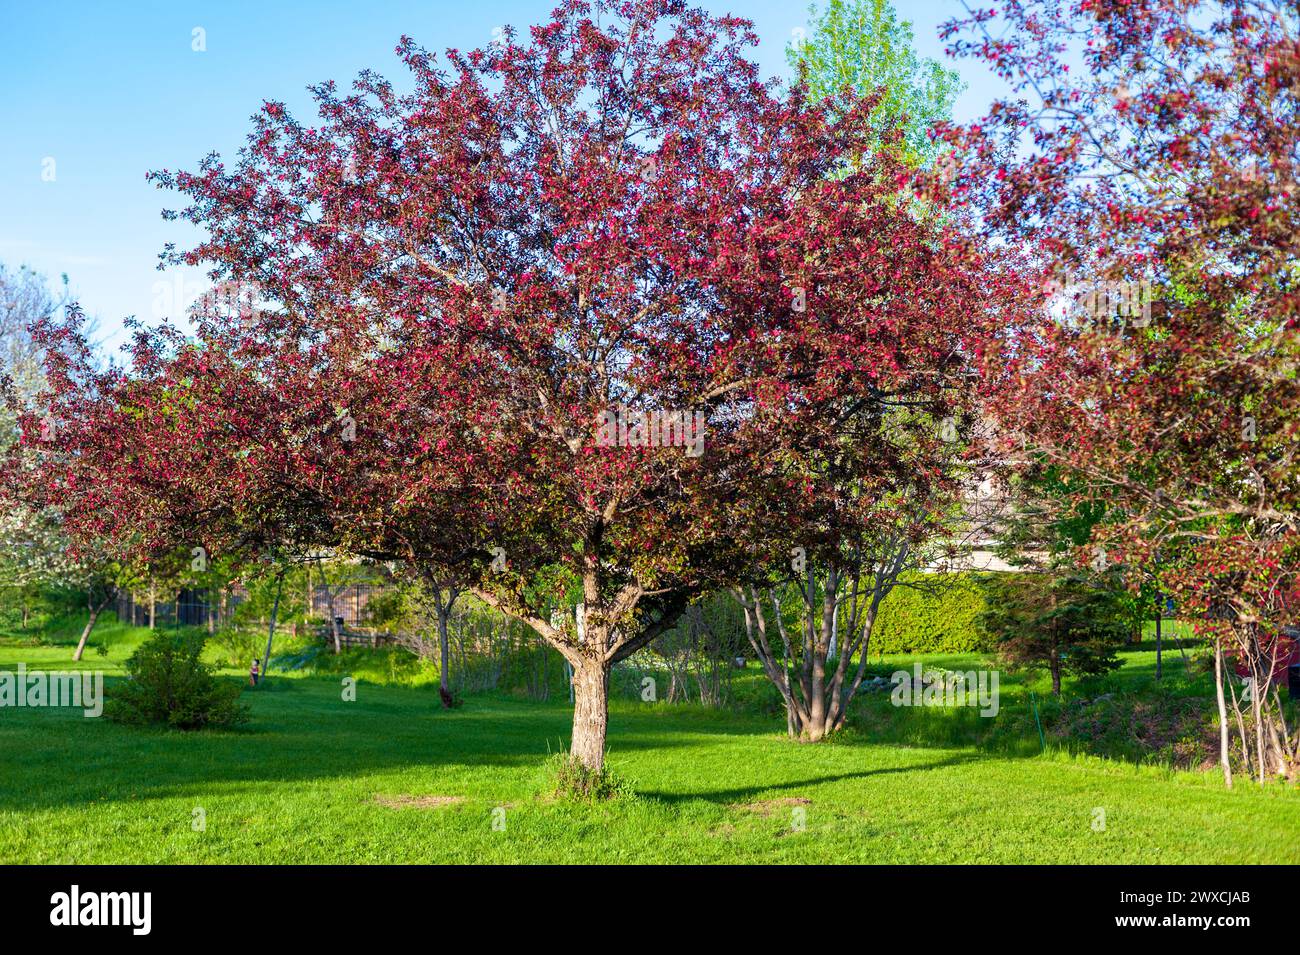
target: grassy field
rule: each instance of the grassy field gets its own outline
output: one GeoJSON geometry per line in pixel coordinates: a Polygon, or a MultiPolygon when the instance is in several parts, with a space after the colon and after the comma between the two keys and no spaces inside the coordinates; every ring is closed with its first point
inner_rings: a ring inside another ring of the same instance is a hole
{"type": "MultiPolygon", "coordinates": [[[[538,703],[499,694],[471,695],[457,711],[442,711],[431,689],[362,682],[355,702],[343,702],[338,676],[276,676],[266,687],[245,694],[254,719],[239,731],[192,734],[127,728],[68,709],[0,709],[0,863],[753,862],[993,863],[1300,862],[1300,793],[1282,786],[1224,791],[1219,776],[1039,750],[1036,738],[1000,750],[961,744],[962,732],[938,725],[853,730],[831,743],[805,747],[783,739],[783,720],[760,707],[724,712],[619,699],[611,705],[610,763],[632,791],[605,804],[574,803],[553,798],[547,758],[566,742],[570,713],[564,702],[538,703]],[[200,808],[206,826],[193,827],[200,808]]],[[[12,636],[0,639],[0,668],[71,669],[68,645],[27,645],[12,636]]],[[[108,655],[89,652],[81,666],[115,675],[142,635],[114,626],[104,633],[108,655]]],[[[1145,649],[1129,656],[1125,679],[1144,679],[1154,655],[1145,649]]],[[[1012,700],[1028,686],[1015,683],[1003,693],[1012,700]]]]}

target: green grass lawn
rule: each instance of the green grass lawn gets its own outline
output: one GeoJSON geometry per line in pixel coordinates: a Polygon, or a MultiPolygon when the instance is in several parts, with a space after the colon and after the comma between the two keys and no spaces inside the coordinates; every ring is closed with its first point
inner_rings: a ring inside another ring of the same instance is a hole
{"type": "MultiPolygon", "coordinates": [[[[642,862],[1123,863],[1300,862],[1300,793],[1280,785],[1261,790],[1243,781],[1229,793],[1218,776],[1038,750],[1037,744],[1003,751],[941,742],[960,733],[916,734],[917,746],[881,741],[860,728],[833,742],[809,747],[785,740],[783,720],[758,708],[740,712],[615,700],[611,706],[610,762],[632,793],[598,805],[552,798],[547,756],[566,744],[571,712],[562,702],[538,703],[498,694],[471,695],[457,711],[443,711],[431,689],[360,683],[356,702],[343,702],[338,677],[276,676],[267,687],[244,694],[254,719],[239,731],[195,733],[127,728],[68,709],[0,709],[0,863],[642,862]],[[206,814],[204,831],[192,828],[198,808],[206,814]],[[1094,829],[1098,808],[1105,811],[1105,831],[1094,829]]],[[[68,645],[23,646],[10,636],[0,641],[0,668],[70,669],[68,645]]],[[[88,652],[81,666],[115,675],[142,635],[121,627],[107,630],[108,655],[88,652]]],[[[1153,654],[1144,647],[1129,662],[1138,680],[1153,654]]]]}

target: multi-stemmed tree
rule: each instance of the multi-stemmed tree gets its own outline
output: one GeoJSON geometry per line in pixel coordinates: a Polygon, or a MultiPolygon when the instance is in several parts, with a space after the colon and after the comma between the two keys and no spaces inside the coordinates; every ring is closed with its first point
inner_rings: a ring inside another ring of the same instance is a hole
{"type": "Polygon", "coordinates": [[[875,136],[834,175],[853,174],[890,183],[828,249],[846,268],[839,291],[822,296],[801,351],[789,353],[784,361],[794,371],[851,366],[859,381],[782,410],[760,473],[771,473],[780,490],[758,499],[744,536],[759,559],[753,572],[736,589],[752,649],[784,700],[790,736],[814,742],[842,727],[862,680],[879,605],[911,572],[955,558],[975,514],[960,505],[980,477],[970,454],[970,438],[979,425],[976,384],[990,336],[1004,313],[1024,308],[1023,283],[969,241],[956,217],[931,215],[942,208],[930,186],[938,153],[930,127],[947,116],[959,79],[933,62],[920,63],[911,47],[911,30],[883,0],[834,1],[817,20],[812,35],[789,50],[792,64],[813,95],[837,109],[846,88],[872,101],[875,136]],[[891,236],[884,246],[862,249],[861,233],[891,236]],[[854,274],[872,287],[867,297],[852,294],[854,274]]]}

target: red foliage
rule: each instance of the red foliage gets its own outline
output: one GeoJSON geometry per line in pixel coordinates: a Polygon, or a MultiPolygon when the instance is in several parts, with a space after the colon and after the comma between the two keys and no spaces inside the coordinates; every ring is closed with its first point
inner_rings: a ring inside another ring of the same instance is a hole
{"type": "Polygon", "coordinates": [[[198,225],[207,238],[165,262],[210,265],[214,278],[256,291],[255,308],[204,302],[189,340],[170,326],[136,333],[130,370],[95,371],[73,321],[40,329],[56,360],[50,395],[60,453],[45,460],[43,494],[61,497],[75,533],[107,536],[143,558],[183,543],[219,551],[323,546],[454,569],[482,598],[527,621],[579,666],[607,667],[671,624],[691,597],[737,575],[779,537],[835,541],[830,526],[857,507],[872,515],[904,488],[919,488],[924,526],[933,530],[958,478],[933,422],[969,410],[971,366],[982,358],[994,314],[1025,301],[1013,282],[989,282],[987,265],[957,233],[909,210],[910,171],[865,150],[874,137],[870,99],[821,104],[763,83],[743,51],[755,41],[748,23],[660,0],[594,5],[568,0],[524,43],[512,34],[485,50],[447,53],[448,70],[408,38],[397,48],[415,80],[409,96],[369,72],[345,95],[329,82],[315,88],[320,121],[304,125],[278,103],[266,103],[236,164],[211,155],[193,172],[157,172],[154,180],[190,200],[175,216],[198,225]],[[601,446],[595,429],[601,413],[622,406],[705,415],[702,454],[680,448],[601,446]],[[556,589],[539,583],[557,566],[582,585],[586,642],[549,622],[556,589]]]}
{"type": "Polygon", "coordinates": [[[1300,380],[1295,376],[1299,303],[1294,268],[1300,232],[1295,195],[1300,148],[1300,62],[1295,11],[1281,5],[1205,4],[1195,16],[1182,0],[1015,1],[948,26],[955,51],[990,62],[1027,99],[998,102],[981,124],[949,134],[972,158],[953,189],[982,213],[988,233],[1038,257],[1044,280],[1074,272],[1105,282],[1150,283],[1150,322],[1137,315],[1058,314],[1008,331],[996,403],[1007,455],[1062,465],[1079,478],[1079,497],[1105,503],[1109,510],[1082,560],[1104,548],[1108,558],[1157,575],[1161,588],[1207,628],[1235,631],[1243,652],[1255,653],[1295,617],[1300,556],[1295,448],[1300,432],[1300,380]]]}

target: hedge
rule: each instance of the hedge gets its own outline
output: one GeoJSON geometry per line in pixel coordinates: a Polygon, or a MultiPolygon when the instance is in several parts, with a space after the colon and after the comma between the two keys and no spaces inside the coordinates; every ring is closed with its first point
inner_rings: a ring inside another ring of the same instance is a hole
{"type": "Polygon", "coordinates": [[[947,574],[914,574],[904,576],[882,603],[871,640],[870,653],[954,653],[987,652],[992,648],[990,638],[979,627],[977,621],[986,604],[980,579],[988,574],[959,573],[947,574]],[[920,583],[922,589],[905,585],[912,582],[920,583]]]}

